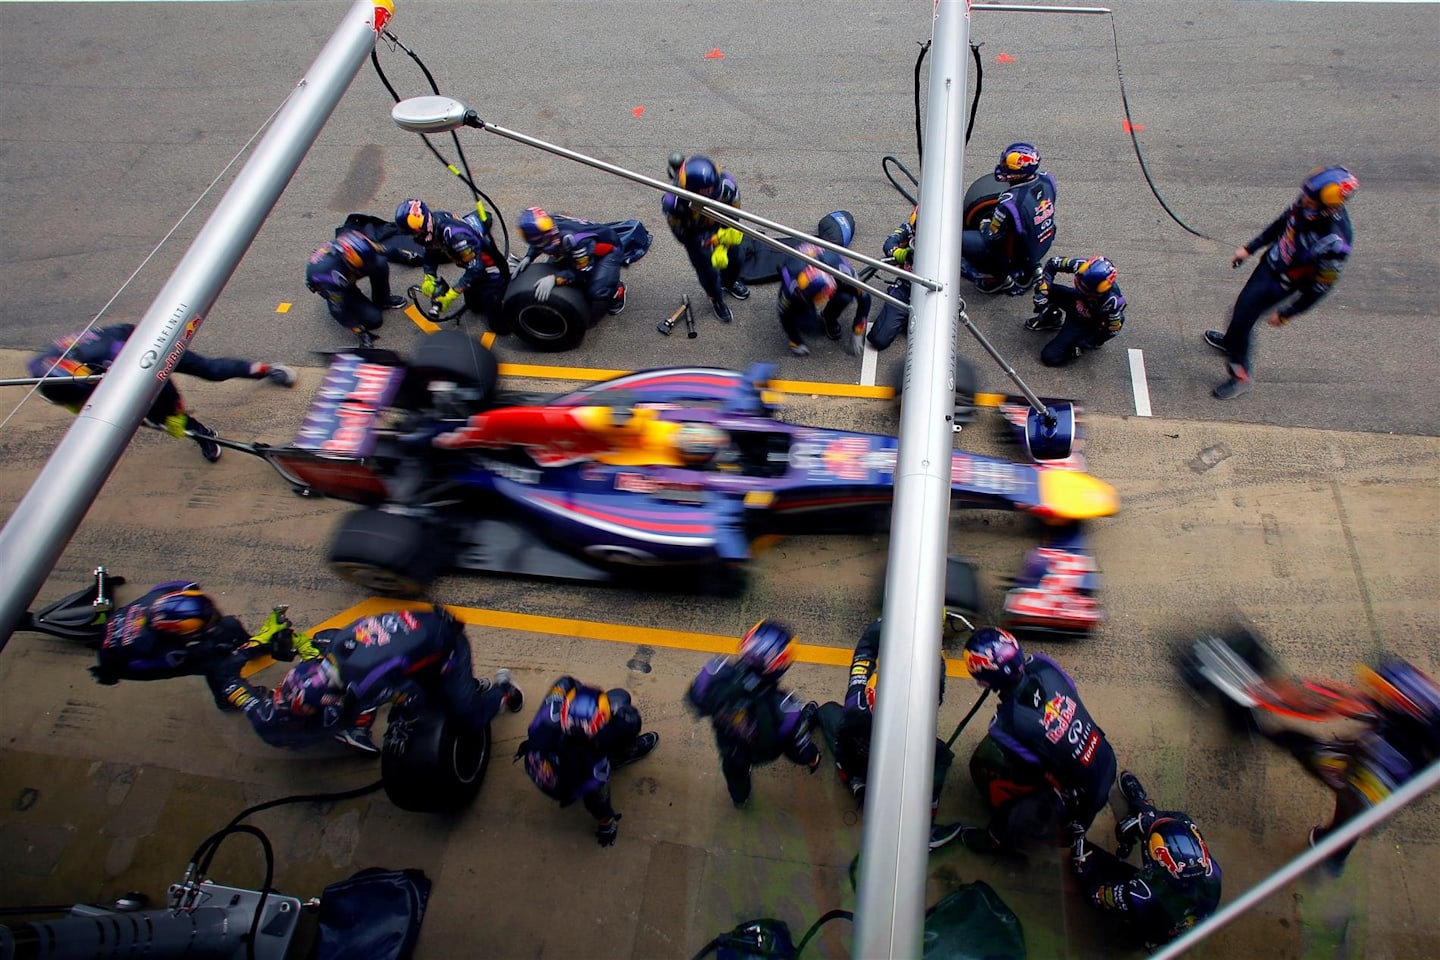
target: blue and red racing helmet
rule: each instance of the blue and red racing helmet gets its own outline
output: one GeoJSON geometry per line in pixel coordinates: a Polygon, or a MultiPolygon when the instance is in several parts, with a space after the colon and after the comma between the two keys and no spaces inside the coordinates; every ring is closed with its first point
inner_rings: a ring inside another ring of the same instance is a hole
{"type": "Polygon", "coordinates": [[[1005,630],[994,627],[985,627],[975,631],[966,641],[964,651],[967,672],[978,684],[995,689],[1007,689],[1017,684],[1024,671],[1024,653],[1015,637],[1005,630]]]}
{"type": "Polygon", "coordinates": [[[1162,817],[1152,824],[1144,846],[1144,855],[1146,859],[1161,866],[1175,880],[1197,879],[1210,875],[1212,868],[1211,858],[1206,844],[1192,822],[1172,817],[1162,817]]]}
{"type": "Polygon", "coordinates": [[[758,622],[745,633],[740,642],[739,657],[741,663],[749,666],[763,675],[777,677],[783,674],[793,662],[795,635],[788,627],[774,620],[766,619],[758,622]]]}

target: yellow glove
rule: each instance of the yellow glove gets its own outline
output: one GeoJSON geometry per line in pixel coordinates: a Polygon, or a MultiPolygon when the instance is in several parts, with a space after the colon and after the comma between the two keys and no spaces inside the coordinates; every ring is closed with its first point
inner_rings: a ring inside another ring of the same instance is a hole
{"type": "Polygon", "coordinates": [[[733,228],[722,228],[716,234],[717,245],[728,247],[739,245],[743,239],[743,234],[740,230],[733,228]]]}
{"type": "Polygon", "coordinates": [[[322,656],[322,652],[314,643],[312,639],[307,633],[295,632],[293,639],[293,643],[295,650],[301,659],[306,660],[318,659],[322,656]]]}
{"type": "Polygon", "coordinates": [[[910,260],[912,252],[909,247],[902,246],[894,249],[891,255],[896,264],[903,264],[910,260]]]}
{"type": "Polygon", "coordinates": [[[729,262],[728,253],[728,248],[723,245],[717,245],[712,252],[711,259],[711,265],[717,270],[723,270],[727,268],[729,262]]]}
{"type": "Polygon", "coordinates": [[[461,295],[461,291],[452,289],[447,292],[435,298],[434,302],[442,312],[449,310],[450,308],[461,295]]]}
{"type": "Polygon", "coordinates": [[[438,283],[438,277],[427,273],[423,278],[420,287],[421,295],[425,297],[433,297],[438,283]]]}
{"type": "Polygon", "coordinates": [[[179,413],[166,417],[163,425],[166,432],[171,436],[177,439],[183,439],[186,435],[186,431],[189,419],[187,414],[182,413],[179,413]]]}

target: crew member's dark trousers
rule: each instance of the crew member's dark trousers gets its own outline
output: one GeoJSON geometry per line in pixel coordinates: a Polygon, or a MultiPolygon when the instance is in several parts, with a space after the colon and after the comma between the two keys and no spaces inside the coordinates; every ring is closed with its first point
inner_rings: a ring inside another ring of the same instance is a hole
{"type": "Polygon", "coordinates": [[[1046,366],[1057,367],[1066,365],[1078,358],[1081,352],[1099,347],[1114,336],[1107,331],[1098,329],[1093,320],[1079,315],[1075,307],[1078,297],[1078,293],[1071,288],[1056,284],[1051,284],[1049,295],[1049,306],[1063,311],[1066,319],[1058,334],[1041,350],[1041,360],[1046,366]]]}
{"type": "Polygon", "coordinates": [[[1250,373],[1253,348],[1253,330],[1257,323],[1270,312],[1298,293],[1281,286],[1280,279],[1263,257],[1237,298],[1232,311],[1232,316],[1224,336],[1224,343],[1228,361],[1250,373]]]}

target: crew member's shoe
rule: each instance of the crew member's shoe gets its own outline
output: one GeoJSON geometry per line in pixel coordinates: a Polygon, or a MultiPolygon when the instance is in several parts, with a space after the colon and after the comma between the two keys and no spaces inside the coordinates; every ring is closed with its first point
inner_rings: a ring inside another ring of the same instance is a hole
{"type": "Polygon", "coordinates": [[[1203,335],[1205,342],[1213,348],[1223,353],[1227,351],[1224,340],[1225,335],[1222,332],[1213,330],[1206,330],[1203,335]]]}
{"type": "Polygon", "coordinates": [[[640,760],[651,752],[657,744],[659,738],[658,733],[649,732],[639,735],[625,755],[616,766],[625,766],[640,760]]]}
{"type": "Polygon", "coordinates": [[[827,319],[824,322],[826,336],[833,341],[840,341],[842,334],[842,329],[838,319],[833,320],[827,319]]]}
{"type": "Polygon", "coordinates": [[[1065,312],[1057,307],[1047,307],[1027,320],[1025,324],[1026,328],[1035,331],[1042,331],[1060,329],[1064,325],[1066,318],[1065,312]]]}
{"type": "Polygon", "coordinates": [[[625,309],[626,293],[626,289],[624,284],[620,284],[607,309],[607,314],[613,316],[620,314],[625,309]]]}
{"type": "Polygon", "coordinates": [[[515,684],[510,670],[506,668],[500,668],[496,673],[495,686],[503,688],[509,686],[504,696],[503,703],[510,713],[518,713],[524,706],[524,695],[520,688],[515,684]]]}
{"type": "Polygon", "coordinates": [[[358,337],[359,345],[362,349],[370,349],[374,347],[377,336],[369,330],[362,327],[363,328],[353,328],[352,332],[358,337]]]}
{"type": "Polygon", "coordinates": [[[1244,369],[1236,364],[1227,364],[1230,375],[1228,379],[1215,387],[1211,393],[1215,398],[1225,400],[1232,399],[1250,391],[1253,387],[1253,380],[1244,369]]]}
{"type": "Polygon", "coordinates": [[[745,300],[749,298],[751,293],[749,287],[739,279],[737,279],[726,288],[727,292],[737,300],[745,300]]]}
{"type": "Polygon", "coordinates": [[[1128,771],[1122,771],[1119,777],[1119,787],[1122,794],[1133,808],[1149,803],[1148,793],[1135,775],[1128,771]]]}
{"type": "Polygon", "coordinates": [[[369,728],[356,726],[335,735],[334,739],[338,741],[368,754],[380,754],[380,749],[372,740],[369,728]]]}
{"type": "Polygon", "coordinates": [[[937,850],[960,836],[965,828],[961,823],[953,824],[932,824],[928,845],[930,852],[937,850]]]}
{"type": "Polygon", "coordinates": [[[294,387],[298,380],[297,374],[291,367],[281,364],[271,364],[264,378],[269,382],[287,388],[294,387]]]}
{"type": "Polygon", "coordinates": [[[398,295],[391,295],[382,306],[382,310],[390,310],[401,309],[407,306],[409,302],[408,298],[398,295]]]}
{"type": "Polygon", "coordinates": [[[730,309],[723,299],[711,299],[712,308],[716,316],[721,322],[729,324],[734,320],[733,315],[730,309]]]}
{"type": "Polygon", "coordinates": [[[811,355],[808,346],[803,343],[788,343],[789,350],[794,356],[801,357],[805,357],[811,355]]]}
{"type": "Polygon", "coordinates": [[[221,457],[222,449],[213,439],[216,435],[214,431],[205,426],[193,417],[188,417],[187,429],[193,434],[193,438],[199,447],[203,457],[211,463],[217,462],[221,457]]]}

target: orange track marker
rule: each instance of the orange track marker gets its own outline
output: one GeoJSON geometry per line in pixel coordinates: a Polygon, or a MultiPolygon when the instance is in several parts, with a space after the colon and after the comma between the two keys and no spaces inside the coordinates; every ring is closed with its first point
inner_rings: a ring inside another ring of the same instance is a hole
{"type": "Polygon", "coordinates": [[[716,47],[704,55],[704,59],[723,59],[725,55],[716,47]]]}

